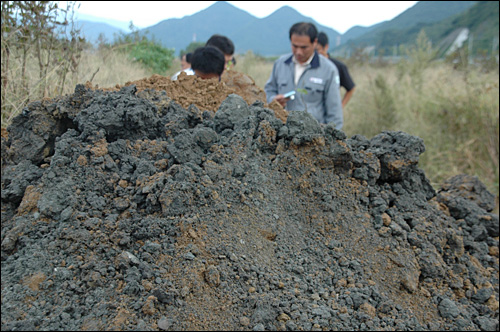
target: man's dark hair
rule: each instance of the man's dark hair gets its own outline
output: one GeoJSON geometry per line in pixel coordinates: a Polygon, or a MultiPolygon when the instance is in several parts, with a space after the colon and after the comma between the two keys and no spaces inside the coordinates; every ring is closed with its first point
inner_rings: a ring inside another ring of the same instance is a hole
{"type": "Polygon", "coordinates": [[[205,74],[210,74],[214,73],[220,76],[223,73],[225,65],[225,59],[223,54],[218,48],[210,46],[204,46],[196,49],[193,54],[191,60],[191,66],[192,70],[196,71],[197,70],[205,74]]]}
{"type": "Polygon", "coordinates": [[[328,36],[324,32],[320,32],[318,35],[317,39],[318,43],[319,44],[323,47],[324,47],[329,44],[328,36]]]}
{"type": "Polygon", "coordinates": [[[306,36],[309,36],[310,38],[311,43],[313,43],[317,37],[318,33],[318,32],[314,24],[306,22],[300,22],[295,24],[290,28],[289,35],[290,41],[293,33],[294,34],[306,36]]]}
{"type": "Polygon", "coordinates": [[[182,59],[185,55],[186,62],[191,63],[192,52],[187,52],[189,53],[181,53],[180,56],[181,61],[182,59]]]}
{"type": "Polygon", "coordinates": [[[231,55],[233,54],[235,49],[234,46],[233,42],[227,37],[220,35],[216,34],[212,36],[211,36],[208,41],[207,41],[205,46],[212,46],[217,48],[222,52],[225,54],[231,55]]]}

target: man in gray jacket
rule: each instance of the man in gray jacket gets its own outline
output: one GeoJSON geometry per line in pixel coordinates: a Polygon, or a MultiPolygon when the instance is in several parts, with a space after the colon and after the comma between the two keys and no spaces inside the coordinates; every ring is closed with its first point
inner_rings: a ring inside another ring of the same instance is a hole
{"type": "Polygon", "coordinates": [[[338,70],[331,61],[316,52],[317,38],[318,33],[316,27],[310,23],[301,22],[295,24],[290,28],[289,35],[291,43],[292,54],[281,56],[274,64],[271,75],[265,86],[265,90],[268,104],[276,99],[286,110],[303,110],[309,112],[321,123],[334,123],[336,129],[341,129],[343,125],[343,113],[339,87],[340,81],[338,70]],[[295,90],[295,95],[287,98],[285,94],[295,90]]]}

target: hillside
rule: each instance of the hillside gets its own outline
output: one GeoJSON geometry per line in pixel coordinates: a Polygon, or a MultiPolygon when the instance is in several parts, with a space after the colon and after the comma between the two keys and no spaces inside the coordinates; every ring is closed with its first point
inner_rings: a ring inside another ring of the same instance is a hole
{"type": "Polygon", "coordinates": [[[414,43],[419,32],[424,29],[434,44],[438,44],[442,39],[446,38],[447,34],[461,26],[453,23],[454,17],[462,15],[474,6],[479,6],[478,1],[421,1],[392,20],[380,24],[375,28],[356,38],[352,38],[344,44],[334,49],[334,52],[344,52],[348,48],[353,48],[371,45],[375,45],[378,52],[383,52],[386,54],[391,54],[395,46],[414,43]]]}
{"type": "Polygon", "coordinates": [[[347,31],[341,36],[341,45],[347,43],[350,39],[355,39],[370,32],[377,28],[381,25],[385,23],[383,22],[367,27],[359,26],[355,26],[351,28],[347,31]]]}
{"type": "Polygon", "coordinates": [[[79,20],[77,23],[77,28],[81,29],[83,37],[88,41],[92,43],[96,43],[101,35],[109,42],[113,42],[115,36],[119,36],[126,33],[126,31],[108,24],[106,23],[95,22],[83,20],[79,20]]]}
{"type": "Polygon", "coordinates": [[[467,28],[469,31],[469,37],[472,51],[474,55],[483,52],[488,52],[490,55],[493,47],[498,51],[499,25],[499,3],[494,1],[479,1],[478,3],[465,12],[450,18],[442,22],[430,26],[425,29],[429,36],[437,40],[441,40],[454,31],[459,28],[467,28]]]}

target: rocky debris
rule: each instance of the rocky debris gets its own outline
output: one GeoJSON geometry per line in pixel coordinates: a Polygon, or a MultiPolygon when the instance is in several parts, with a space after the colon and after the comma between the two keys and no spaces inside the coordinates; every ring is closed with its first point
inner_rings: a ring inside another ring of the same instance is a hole
{"type": "Polygon", "coordinates": [[[472,176],[453,177],[436,192],[417,163],[425,148],[422,140],[402,132],[383,132],[370,140],[358,135],[349,138],[331,126],[320,125],[305,112],[290,112],[284,121],[262,101],[249,102],[235,93],[223,97],[216,111],[179,101],[160,88],[139,90],[133,83],[114,91],[93,90],[79,85],[71,96],[31,103],[2,135],[2,230],[1,234],[2,284],[2,330],[462,330],[498,330],[498,215],[491,213],[492,195],[472,176]]]}
{"type": "MultiPolygon", "coordinates": [[[[242,73],[233,70],[224,72],[219,83],[215,79],[208,80],[200,79],[193,75],[188,75],[184,73],[180,74],[177,80],[173,81],[168,77],[157,75],[134,81],[127,82],[123,85],[118,84],[112,88],[104,88],[103,91],[118,91],[123,87],[135,85],[139,92],[165,91],[161,97],[150,97],[150,99],[165,99],[165,95],[168,96],[167,100],[174,100],[184,108],[194,105],[201,110],[208,110],[215,113],[223,101],[231,94],[236,94],[241,97],[250,105],[257,101],[262,102],[264,107],[271,108],[274,112],[276,117],[286,123],[288,113],[276,100],[267,105],[265,93],[263,89],[257,86],[252,78],[242,73]]],[[[86,88],[99,89],[98,85],[94,87],[87,81],[86,88]]]]}

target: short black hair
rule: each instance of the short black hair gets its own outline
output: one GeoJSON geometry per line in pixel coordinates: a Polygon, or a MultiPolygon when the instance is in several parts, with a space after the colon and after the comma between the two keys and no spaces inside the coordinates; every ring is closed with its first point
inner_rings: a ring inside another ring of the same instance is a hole
{"type": "Polygon", "coordinates": [[[327,34],[323,32],[320,32],[317,37],[318,43],[319,44],[323,47],[324,47],[329,44],[329,40],[327,34]]]}
{"type": "Polygon", "coordinates": [[[185,58],[186,62],[191,63],[192,52],[187,52],[189,53],[181,53],[180,56],[181,61],[184,56],[185,56],[185,58]]]}
{"type": "Polygon", "coordinates": [[[196,71],[197,70],[205,74],[210,74],[214,73],[220,76],[223,73],[225,65],[225,59],[223,54],[218,48],[210,46],[206,46],[197,48],[194,52],[191,59],[191,66],[192,70],[196,71]]]}
{"type": "Polygon", "coordinates": [[[300,22],[295,24],[290,28],[289,35],[290,41],[293,34],[309,36],[310,38],[311,43],[312,43],[316,40],[318,33],[318,32],[314,24],[307,22],[300,22]]]}
{"type": "Polygon", "coordinates": [[[233,43],[228,37],[216,34],[210,37],[205,46],[212,46],[217,48],[222,52],[229,55],[233,55],[234,53],[235,48],[233,43]]]}

